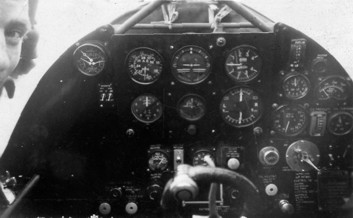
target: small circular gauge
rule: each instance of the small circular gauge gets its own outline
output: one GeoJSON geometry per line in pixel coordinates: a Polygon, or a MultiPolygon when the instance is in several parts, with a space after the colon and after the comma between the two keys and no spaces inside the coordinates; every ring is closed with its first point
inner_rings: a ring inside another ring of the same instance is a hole
{"type": "Polygon", "coordinates": [[[212,160],[214,161],[214,158],[212,154],[209,150],[198,150],[200,151],[196,151],[193,155],[193,166],[200,166],[198,165],[208,166],[207,162],[205,162],[204,157],[207,155],[209,155],[212,160]]]}
{"type": "Polygon", "coordinates": [[[316,144],[306,140],[299,140],[294,142],[287,148],[286,155],[286,161],[289,167],[293,170],[299,172],[308,171],[315,170],[313,169],[319,170],[317,166],[320,160],[320,152],[316,144]]]}
{"type": "Polygon", "coordinates": [[[292,73],[290,74],[284,78],[282,86],[285,96],[290,99],[297,100],[295,99],[300,99],[306,96],[308,93],[310,89],[310,84],[309,79],[305,76],[301,74],[296,73],[292,73]]]}
{"type": "Polygon", "coordinates": [[[284,105],[282,106],[281,106],[274,112],[273,125],[274,130],[283,135],[288,136],[295,136],[299,134],[304,130],[307,125],[307,116],[305,110],[305,109],[298,105],[294,106],[290,106],[284,105]]]}
{"type": "Polygon", "coordinates": [[[149,168],[154,171],[162,171],[167,169],[168,165],[168,159],[167,155],[163,152],[159,151],[156,151],[152,153],[149,159],[149,168]]]}
{"type": "Polygon", "coordinates": [[[330,116],[328,123],[328,129],[332,134],[341,136],[347,134],[351,132],[353,127],[353,115],[347,112],[337,112],[330,116]]]}
{"type": "Polygon", "coordinates": [[[148,124],[154,122],[159,119],[162,115],[163,110],[162,105],[162,104],[155,96],[151,95],[141,95],[134,100],[131,105],[131,109],[132,113],[136,119],[144,123],[148,124]]]}
{"type": "Polygon", "coordinates": [[[326,78],[321,82],[320,83],[318,87],[318,96],[319,100],[328,100],[332,99],[339,100],[343,100],[347,99],[348,95],[348,86],[349,86],[347,82],[343,77],[335,76],[331,76],[326,78]]]}
{"type": "Polygon", "coordinates": [[[203,48],[195,46],[187,46],[178,50],[174,56],[172,62],[172,72],[175,78],[179,81],[185,84],[196,84],[200,83],[206,79],[209,75],[211,66],[210,61],[210,57],[206,51],[203,48]]]}
{"type": "Polygon", "coordinates": [[[246,45],[241,46],[233,48],[226,58],[225,67],[227,75],[232,79],[237,82],[247,82],[252,80],[256,78],[260,73],[262,69],[262,60],[257,51],[254,47],[246,45]]]}
{"type": "Polygon", "coordinates": [[[190,94],[181,98],[179,102],[178,103],[178,111],[181,117],[189,121],[196,121],[200,119],[205,115],[206,109],[205,101],[201,96],[194,94],[190,94]]]}
{"type": "Polygon", "coordinates": [[[161,56],[154,50],[147,48],[137,48],[132,51],[128,54],[127,61],[127,65],[129,73],[131,79],[137,83],[146,85],[151,84],[158,80],[162,72],[163,64],[161,56]]]}
{"type": "Polygon", "coordinates": [[[251,125],[257,121],[261,117],[262,111],[262,103],[259,96],[256,92],[249,88],[245,87],[237,87],[228,91],[223,97],[220,104],[220,108],[222,117],[225,121],[228,124],[235,127],[245,127],[251,125]]]}
{"type": "Polygon", "coordinates": [[[107,59],[107,55],[103,47],[97,43],[93,43],[87,42],[77,47],[73,54],[73,57],[74,63],[78,71],[85,75],[90,76],[95,76],[103,72],[106,66],[107,59]]]}

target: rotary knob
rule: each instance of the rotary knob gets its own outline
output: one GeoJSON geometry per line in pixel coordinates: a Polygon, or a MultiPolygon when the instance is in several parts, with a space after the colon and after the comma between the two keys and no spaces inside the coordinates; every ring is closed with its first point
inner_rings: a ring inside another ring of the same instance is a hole
{"type": "Polygon", "coordinates": [[[278,151],[275,147],[271,146],[267,146],[267,147],[262,148],[259,153],[259,161],[265,166],[273,166],[277,164],[279,160],[280,156],[278,151]]]}
{"type": "Polygon", "coordinates": [[[151,200],[159,200],[161,196],[163,190],[161,186],[157,184],[154,184],[152,185],[147,188],[147,192],[148,196],[151,200]]]}

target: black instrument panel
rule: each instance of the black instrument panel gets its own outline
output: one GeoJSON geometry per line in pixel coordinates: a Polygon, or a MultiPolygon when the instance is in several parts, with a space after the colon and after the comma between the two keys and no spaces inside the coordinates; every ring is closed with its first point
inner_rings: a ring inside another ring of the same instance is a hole
{"type": "MultiPolygon", "coordinates": [[[[172,177],[177,164],[207,165],[203,158],[208,154],[217,165],[244,174],[258,186],[266,211],[261,217],[286,217],[289,211],[299,217],[325,216],[339,209],[343,205],[339,202],[350,193],[349,173],[353,170],[351,145],[353,122],[352,81],[336,60],[317,44],[305,36],[282,26],[277,26],[275,33],[237,33],[175,34],[113,35],[107,39],[94,32],[67,50],[51,68],[41,81],[26,107],[16,128],[2,162],[4,167],[24,179],[40,173],[41,181],[22,208],[23,213],[42,215],[52,214],[85,216],[95,214],[114,216],[140,216],[159,217],[163,215],[159,203],[164,185],[172,177]],[[333,180],[346,192],[339,192],[332,187],[329,191],[323,189],[333,180]],[[19,161],[13,161],[12,156],[17,156],[19,161]]],[[[223,217],[232,217],[241,213],[244,193],[240,190],[225,188],[219,195],[225,206],[223,217]]],[[[197,214],[204,214],[208,204],[190,204],[183,208],[197,214]]],[[[207,199],[207,190],[195,200],[201,202],[207,199]]]]}

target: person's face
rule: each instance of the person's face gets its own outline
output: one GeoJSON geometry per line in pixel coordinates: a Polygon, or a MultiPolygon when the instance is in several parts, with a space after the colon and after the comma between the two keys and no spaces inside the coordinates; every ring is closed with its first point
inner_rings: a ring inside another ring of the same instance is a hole
{"type": "Polygon", "coordinates": [[[29,28],[28,5],[27,0],[0,0],[0,88],[2,87],[6,79],[11,73],[15,68],[19,61],[20,57],[23,38],[27,32],[29,28]]]}

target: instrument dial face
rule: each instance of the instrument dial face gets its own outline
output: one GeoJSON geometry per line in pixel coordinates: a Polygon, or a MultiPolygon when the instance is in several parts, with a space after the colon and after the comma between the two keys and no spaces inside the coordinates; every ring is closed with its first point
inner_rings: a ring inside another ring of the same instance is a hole
{"type": "Polygon", "coordinates": [[[209,76],[211,67],[210,60],[210,56],[203,48],[195,46],[186,46],[177,51],[173,58],[172,65],[172,72],[175,78],[179,81],[185,84],[196,84],[200,83],[205,80],[209,76]]]}
{"type": "Polygon", "coordinates": [[[159,151],[156,151],[151,154],[149,161],[149,168],[154,171],[162,171],[167,169],[168,165],[168,159],[167,155],[163,152],[159,151]]]}
{"type": "Polygon", "coordinates": [[[142,122],[147,124],[152,123],[159,119],[162,115],[163,111],[163,108],[162,104],[155,96],[151,95],[141,95],[134,100],[131,105],[131,109],[132,113],[136,119],[142,122]]]}
{"type": "Polygon", "coordinates": [[[347,134],[351,132],[353,127],[353,115],[347,112],[338,112],[330,116],[328,123],[328,129],[332,134],[337,135],[343,135],[347,134]]]}
{"type": "Polygon", "coordinates": [[[205,101],[201,96],[194,94],[190,94],[185,96],[179,101],[178,106],[178,111],[181,117],[189,121],[196,121],[200,119],[204,116],[206,112],[206,108],[205,101]]]}
{"type": "Polygon", "coordinates": [[[307,121],[307,116],[305,111],[302,107],[298,105],[294,106],[289,106],[285,105],[280,107],[274,112],[273,126],[275,131],[285,136],[295,136],[299,134],[304,130],[307,125],[308,119],[307,121]]]}
{"type": "Polygon", "coordinates": [[[347,99],[348,95],[348,90],[347,92],[348,87],[348,83],[347,82],[344,78],[336,76],[330,76],[332,77],[328,77],[321,82],[320,83],[318,87],[318,96],[319,100],[328,100],[332,99],[339,100],[343,100],[347,99]]]}
{"type": "Polygon", "coordinates": [[[208,166],[207,162],[205,162],[204,157],[207,155],[209,155],[212,160],[215,161],[213,156],[209,150],[200,150],[196,152],[195,152],[193,156],[193,166],[200,166],[200,165],[204,166],[208,166]]]}
{"type": "Polygon", "coordinates": [[[220,108],[222,117],[225,121],[228,124],[235,127],[245,127],[253,124],[260,119],[262,112],[262,103],[259,96],[256,92],[249,88],[245,87],[237,87],[228,91],[223,97],[220,104],[220,108]]]}
{"type": "Polygon", "coordinates": [[[137,83],[146,85],[151,84],[158,80],[162,72],[163,68],[163,64],[161,56],[154,50],[147,48],[137,48],[129,53],[127,59],[127,63],[129,74],[132,80],[137,83]]]}
{"type": "Polygon", "coordinates": [[[260,73],[262,69],[262,60],[255,47],[244,45],[232,49],[226,59],[225,66],[226,72],[230,78],[237,82],[247,82],[252,80],[256,78],[260,73]]]}
{"type": "Polygon", "coordinates": [[[106,66],[107,59],[107,55],[105,51],[102,46],[99,45],[94,43],[85,43],[76,48],[76,49],[73,54],[74,63],[78,71],[85,75],[90,76],[95,76],[103,72],[106,66]]]}
{"type": "Polygon", "coordinates": [[[284,80],[282,86],[285,96],[290,99],[297,100],[295,99],[300,99],[306,96],[308,93],[310,89],[310,83],[307,77],[303,75],[296,73],[295,73],[288,75],[284,80]]]}

